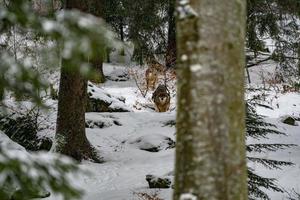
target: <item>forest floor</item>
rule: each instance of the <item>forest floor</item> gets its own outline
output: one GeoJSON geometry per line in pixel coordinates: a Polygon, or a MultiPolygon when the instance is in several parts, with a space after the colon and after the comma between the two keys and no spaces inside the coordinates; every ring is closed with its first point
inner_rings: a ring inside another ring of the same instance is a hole
{"type": "MultiPolygon", "coordinates": [[[[132,112],[112,113],[86,113],[86,119],[90,121],[100,121],[104,123],[103,128],[95,127],[86,129],[88,138],[93,145],[98,149],[105,163],[97,164],[86,161],[80,165],[92,174],[88,175],[73,176],[74,184],[85,190],[84,200],[142,200],[141,193],[158,194],[161,199],[170,200],[172,195],[172,189],[150,189],[145,178],[147,174],[152,174],[158,176],[163,176],[172,178],[171,173],[174,167],[175,152],[170,141],[175,141],[175,126],[170,123],[176,119],[175,96],[172,97],[171,110],[165,113],[158,113],[151,109],[151,92],[144,98],[141,94],[134,80],[130,80],[117,82],[109,80],[104,84],[98,86],[111,95],[125,98],[125,106],[132,112]],[[155,152],[146,151],[155,148],[155,152]]],[[[283,94],[269,89],[265,102],[274,109],[268,109],[261,107],[257,108],[258,113],[266,116],[266,120],[273,123],[282,131],[288,135],[284,136],[271,136],[267,139],[262,142],[271,143],[279,143],[296,144],[300,145],[300,130],[299,126],[292,126],[281,123],[281,117],[285,115],[292,115],[300,119],[300,93],[289,93],[283,94]]],[[[256,153],[255,156],[266,158],[290,161],[296,164],[294,166],[284,167],[280,170],[270,170],[258,164],[252,164],[251,166],[257,173],[266,177],[273,177],[277,179],[280,186],[290,193],[293,190],[300,193],[300,147],[299,146],[275,152],[261,153],[256,153]]],[[[105,64],[104,67],[106,75],[122,73],[126,71],[126,67],[105,64]]],[[[278,200],[287,199],[288,193],[279,193],[267,191],[272,200],[278,200]]],[[[51,195],[48,199],[58,199],[56,195],[51,195]]],[[[252,140],[246,141],[249,143],[254,143],[258,141],[252,140]]],[[[55,122],[54,114],[51,121],[55,122]]],[[[257,82],[258,86],[262,84],[257,82]]]]}

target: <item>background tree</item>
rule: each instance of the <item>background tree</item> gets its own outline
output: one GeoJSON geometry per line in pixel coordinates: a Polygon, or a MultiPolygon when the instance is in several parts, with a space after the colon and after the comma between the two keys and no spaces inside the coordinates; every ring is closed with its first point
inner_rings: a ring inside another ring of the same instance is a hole
{"type": "Polygon", "coordinates": [[[178,95],[176,156],[174,200],[178,200],[186,195],[193,196],[198,199],[222,199],[238,200],[247,199],[247,183],[244,126],[245,122],[244,111],[244,79],[243,75],[244,65],[244,46],[246,7],[246,1],[230,0],[221,3],[215,0],[205,0],[203,1],[178,1],[177,43],[178,51],[178,95]]]}
{"type": "MultiPolygon", "coordinates": [[[[104,83],[105,81],[105,76],[103,72],[103,62],[105,55],[105,53],[110,53],[108,52],[103,52],[99,51],[95,57],[94,59],[90,60],[90,62],[94,70],[94,72],[91,78],[92,81],[96,83],[104,83]]],[[[101,17],[102,19],[104,16],[104,11],[103,9],[105,4],[104,4],[103,0],[86,0],[88,1],[84,1],[87,5],[87,10],[85,11],[97,17],[101,17]]]]}
{"type": "Polygon", "coordinates": [[[120,39],[125,41],[129,41],[133,43],[134,49],[132,59],[136,61],[142,65],[147,58],[153,58],[154,55],[159,55],[165,57],[167,47],[168,29],[168,16],[169,0],[153,0],[145,1],[123,0],[114,0],[112,1],[105,1],[105,19],[113,28],[119,35],[120,39]]]}
{"type": "MultiPolygon", "coordinates": [[[[300,8],[300,2],[296,0],[283,1],[279,0],[247,0],[247,42],[248,52],[252,52],[252,56],[248,56],[248,63],[260,56],[264,56],[266,60],[274,60],[278,62],[277,73],[283,77],[287,81],[291,76],[295,77],[299,74],[299,70],[297,66],[297,63],[299,59],[299,40],[298,42],[300,26],[298,22],[300,14],[299,12],[300,8]],[[266,45],[267,38],[270,43],[266,45]],[[268,48],[271,43],[272,47],[268,48]]],[[[254,66],[252,61],[252,64],[247,66],[254,66]]]]}
{"type": "MultiPolygon", "coordinates": [[[[259,103],[252,100],[248,100],[246,107],[246,134],[247,138],[252,138],[258,141],[255,143],[248,143],[246,149],[249,154],[247,157],[248,161],[262,166],[269,169],[281,169],[281,167],[293,165],[293,163],[284,161],[262,158],[251,156],[251,153],[255,152],[259,152],[276,151],[288,148],[294,146],[289,144],[268,143],[264,143],[258,142],[261,138],[268,138],[268,136],[273,134],[280,135],[285,135],[285,134],[277,130],[273,124],[266,122],[262,116],[258,115],[255,109],[255,105],[259,103]]],[[[249,199],[252,200],[258,199],[271,200],[266,193],[262,188],[266,190],[272,190],[278,192],[285,192],[282,188],[276,184],[276,179],[272,178],[265,177],[256,173],[255,170],[248,166],[248,185],[249,199]]]]}
{"type": "Polygon", "coordinates": [[[124,42],[125,38],[125,27],[127,24],[127,20],[128,16],[124,6],[123,0],[105,0],[103,1],[104,5],[104,17],[106,22],[110,24],[116,33],[118,33],[118,35],[121,41],[124,42]]]}
{"type": "MultiPolygon", "coordinates": [[[[70,172],[77,173],[81,170],[68,158],[54,154],[50,155],[43,152],[37,153],[27,153],[24,148],[12,141],[0,131],[1,144],[0,147],[0,169],[2,178],[0,182],[0,199],[6,200],[11,199],[21,199],[42,198],[50,195],[49,190],[60,195],[65,199],[76,199],[81,197],[81,191],[71,185],[70,180],[64,176],[70,172]],[[35,172],[34,176],[28,172],[35,172]]],[[[40,105],[42,102],[39,93],[40,89],[45,87],[39,73],[35,69],[33,63],[21,59],[15,59],[14,53],[11,52],[9,46],[3,45],[1,40],[0,63],[0,115],[6,113],[5,106],[4,98],[7,93],[13,93],[18,96],[24,95],[29,96],[34,104],[40,105]]],[[[31,8],[30,1],[18,0],[13,1],[0,1],[0,32],[2,37],[14,27],[30,31],[37,34],[43,32],[42,23],[44,19],[37,15],[31,8]]]]}
{"type": "Polygon", "coordinates": [[[174,0],[169,0],[168,3],[168,16],[167,14],[168,20],[168,30],[167,45],[165,63],[167,64],[165,64],[167,68],[173,68],[175,67],[176,59],[176,31],[175,12],[175,7],[176,1],[174,0]]]}

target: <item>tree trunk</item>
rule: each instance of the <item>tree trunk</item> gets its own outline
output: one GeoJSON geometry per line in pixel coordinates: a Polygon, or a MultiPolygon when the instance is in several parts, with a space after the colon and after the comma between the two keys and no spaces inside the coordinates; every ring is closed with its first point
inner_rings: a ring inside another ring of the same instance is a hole
{"type": "Polygon", "coordinates": [[[177,133],[174,200],[184,199],[211,200],[247,200],[247,183],[245,145],[244,68],[245,64],[244,49],[245,25],[245,0],[227,0],[222,2],[215,0],[189,1],[178,1],[179,14],[177,24],[178,69],[178,90],[177,133]]]}
{"type": "Polygon", "coordinates": [[[124,41],[124,30],[123,26],[124,28],[123,17],[120,17],[119,23],[120,21],[119,25],[120,31],[120,38],[123,43],[124,41]]]}
{"type": "Polygon", "coordinates": [[[297,51],[298,55],[297,53],[298,57],[298,75],[300,78],[300,42],[298,45],[298,53],[297,51]]]}
{"type": "MultiPolygon", "coordinates": [[[[109,63],[111,62],[110,57],[111,49],[110,48],[106,48],[106,62],[109,63]]],[[[104,77],[105,77],[103,73],[103,66],[102,68],[102,73],[104,77]]]]}
{"type": "MultiPolygon", "coordinates": [[[[62,62],[60,83],[59,87],[58,108],[57,120],[56,135],[56,142],[53,147],[54,151],[70,156],[77,160],[81,161],[83,159],[91,159],[97,162],[100,162],[100,159],[94,149],[90,144],[86,136],[85,129],[85,111],[87,92],[87,81],[80,73],[79,66],[70,66],[68,60],[63,59],[62,62]]],[[[78,8],[79,9],[84,10],[83,4],[79,1],[75,0],[69,1],[67,0],[65,5],[66,9],[78,8]]]]}
{"type": "MultiPolygon", "coordinates": [[[[92,60],[91,61],[92,68],[94,69],[94,73],[95,73],[92,79],[90,80],[96,83],[103,83],[106,81],[105,76],[103,72],[103,60],[105,59],[105,55],[100,55],[100,54],[92,60]]],[[[89,13],[98,17],[103,17],[104,15],[103,4],[103,0],[87,0],[88,7],[88,11],[89,13]]]]}
{"type": "Polygon", "coordinates": [[[169,0],[168,17],[168,39],[166,57],[166,67],[169,68],[175,68],[176,60],[176,32],[175,13],[175,1],[177,0],[169,0]]]}
{"type": "MultiPolygon", "coordinates": [[[[91,79],[92,82],[97,83],[104,83],[105,81],[105,76],[103,72],[103,63],[100,55],[97,59],[91,60],[91,62],[90,62],[94,70],[94,73],[91,79]]],[[[110,53],[108,52],[107,52],[108,54],[110,53]]]]}

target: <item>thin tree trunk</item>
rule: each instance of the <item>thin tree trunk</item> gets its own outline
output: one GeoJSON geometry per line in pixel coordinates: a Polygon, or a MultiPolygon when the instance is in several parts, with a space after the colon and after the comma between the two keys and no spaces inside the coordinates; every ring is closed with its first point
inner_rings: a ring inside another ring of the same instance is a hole
{"type": "MultiPolygon", "coordinates": [[[[120,31],[120,38],[123,43],[124,41],[124,26],[123,17],[120,17],[120,21],[119,25],[120,31]]],[[[121,57],[122,56],[125,56],[125,51],[124,47],[123,47],[120,52],[121,57]]]]}
{"type": "MultiPolygon", "coordinates": [[[[106,62],[109,63],[111,62],[110,58],[110,54],[111,50],[110,48],[106,48],[106,62]]],[[[103,66],[102,69],[102,73],[104,76],[103,71],[103,66]]]]}
{"type": "Polygon", "coordinates": [[[211,200],[247,200],[247,182],[245,150],[244,93],[244,68],[245,64],[244,49],[245,25],[245,0],[227,0],[221,2],[217,0],[203,0],[179,1],[178,5],[179,14],[177,25],[178,69],[178,90],[177,133],[174,200],[184,199],[211,200]]]}
{"type": "Polygon", "coordinates": [[[168,17],[169,17],[168,24],[168,40],[166,56],[166,67],[169,68],[175,68],[176,58],[176,32],[175,13],[175,6],[176,0],[169,0],[168,17]]]}
{"type": "Polygon", "coordinates": [[[14,24],[13,29],[13,48],[14,58],[16,62],[18,60],[17,55],[16,39],[16,27],[14,24]]]}
{"type": "MultiPolygon", "coordinates": [[[[91,59],[91,64],[93,68],[95,71],[95,73],[92,80],[90,80],[96,83],[103,83],[106,81],[105,76],[103,72],[103,60],[105,59],[105,55],[100,55],[100,54],[98,55],[92,61],[91,59]]],[[[88,4],[88,12],[98,17],[102,17],[104,16],[103,5],[103,0],[87,0],[88,4]]]]}
{"type": "Polygon", "coordinates": [[[124,27],[123,18],[124,17],[120,17],[120,22],[119,26],[120,30],[120,38],[123,43],[124,41],[124,30],[123,25],[124,27]]]}
{"type": "MultiPolygon", "coordinates": [[[[91,159],[97,162],[100,162],[100,159],[94,149],[90,144],[86,136],[85,129],[85,111],[87,91],[87,81],[80,73],[79,66],[70,66],[68,60],[63,59],[62,62],[60,83],[59,87],[58,108],[57,120],[56,135],[56,141],[53,147],[54,151],[70,156],[77,160],[81,161],[83,159],[91,159]]],[[[70,9],[75,8],[79,9],[84,10],[83,4],[79,1],[75,0],[66,0],[66,9],[70,9]]]]}
{"type": "Polygon", "coordinates": [[[297,51],[298,55],[298,59],[299,57],[298,62],[298,75],[300,78],[300,42],[298,45],[298,53],[297,51]]]}
{"type": "Polygon", "coordinates": [[[249,84],[251,84],[251,79],[249,69],[246,65],[246,67],[247,79],[249,84]]]}
{"type": "MultiPolygon", "coordinates": [[[[100,55],[99,57],[95,59],[90,61],[93,68],[94,69],[94,73],[91,79],[92,82],[97,83],[104,83],[105,81],[105,76],[103,72],[103,63],[100,55]]],[[[108,51],[107,53],[109,53],[108,51]]]]}

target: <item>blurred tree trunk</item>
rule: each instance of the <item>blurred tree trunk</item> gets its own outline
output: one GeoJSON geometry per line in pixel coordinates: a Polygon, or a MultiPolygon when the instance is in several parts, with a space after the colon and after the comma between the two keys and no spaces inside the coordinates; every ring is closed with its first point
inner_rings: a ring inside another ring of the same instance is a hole
{"type": "Polygon", "coordinates": [[[247,200],[247,184],[245,142],[244,72],[245,60],[244,52],[245,32],[245,18],[246,0],[228,0],[220,2],[219,0],[192,0],[190,1],[178,1],[177,42],[178,58],[178,90],[177,133],[174,200],[184,199],[211,200],[247,200]]]}
{"type": "Polygon", "coordinates": [[[167,69],[168,68],[175,68],[176,58],[176,30],[175,13],[175,6],[176,0],[169,0],[168,5],[169,3],[168,14],[168,38],[167,45],[166,60],[165,60],[167,69]]]}
{"type": "MultiPolygon", "coordinates": [[[[86,136],[85,129],[85,111],[87,91],[87,81],[80,73],[79,66],[70,66],[70,61],[63,59],[62,62],[60,83],[59,87],[58,110],[57,118],[56,139],[56,143],[53,147],[54,151],[70,156],[77,160],[87,159],[91,159],[97,162],[100,162],[100,160],[96,153],[94,149],[90,144],[86,136]]],[[[85,4],[78,0],[67,0],[65,7],[67,9],[71,9],[75,8],[84,11],[86,10],[85,4]]]]}
{"type": "Polygon", "coordinates": [[[298,43],[298,55],[297,53],[298,57],[298,64],[297,62],[298,66],[298,76],[300,76],[300,43],[298,43]]]}

